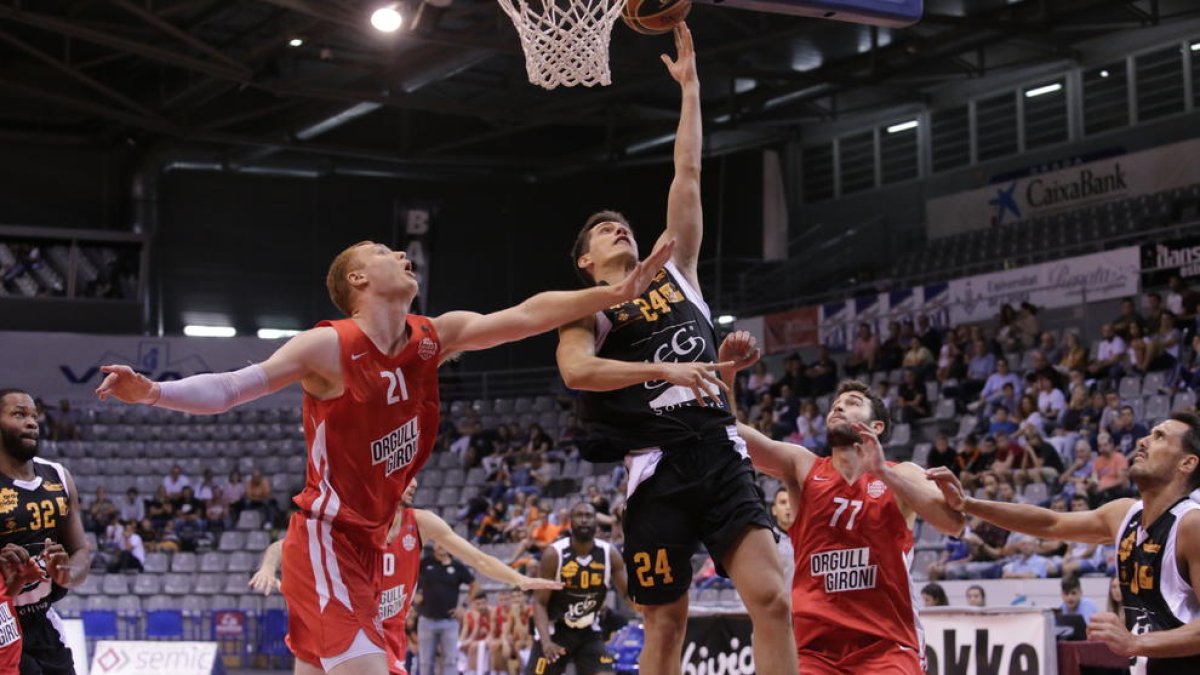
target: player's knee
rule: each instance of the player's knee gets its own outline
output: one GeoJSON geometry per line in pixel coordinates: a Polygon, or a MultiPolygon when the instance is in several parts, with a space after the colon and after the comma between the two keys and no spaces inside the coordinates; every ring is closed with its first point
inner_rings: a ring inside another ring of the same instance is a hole
{"type": "Polygon", "coordinates": [[[647,629],[647,638],[655,638],[666,644],[681,641],[686,631],[687,617],[686,606],[681,611],[673,605],[653,608],[647,607],[644,614],[644,622],[647,629]]]}
{"type": "Polygon", "coordinates": [[[753,619],[757,620],[789,622],[790,613],[787,592],[782,584],[760,584],[742,593],[742,599],[753,619]]]}

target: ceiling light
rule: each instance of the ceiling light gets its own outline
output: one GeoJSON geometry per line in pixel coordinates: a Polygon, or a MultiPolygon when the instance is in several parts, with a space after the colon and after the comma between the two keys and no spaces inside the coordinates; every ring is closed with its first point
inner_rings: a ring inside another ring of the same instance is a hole
{"type": "Polygon", "coordinates": [[[1025,93],[1025,98],[1031,98],[1061,91],[1063,87],[1061,83],[1053,83],[1051,84],[1027,90],[1025,93]]]}
{"type": "Polygon", "coordinates": [[[1101,70],[1098,75],[1102,78],[1107,78],[1111,75],[1110,74],[1108,70],[1101,70]]]}
{"type": "Polygon", "coordinates": [[[887,127],[886,131],[890,134],[898,133],[904,131],[916,128],[920,125],[918,120],[910,120],[905,122],[900,123],[887,127]]]}
{"type": "Polygon", "coordinates": [[[304,44],[304,39],[297,37],[290,39],[288,45],[294,48],[298,48],[304,44]]]}
{"type": "Polygon", "coordinates": [[[720,315],[717,319],[717,323],[720,325],[728,325],[733,323],[737,320],[735,316],[726,314],[727,315],[720,315]]]}
{"type": "Polygon", "coordinates": [[[236,334],[236,329],[231,326],[201,325],[185,325],[183,331],[186,336],[193,337],[234,337],[236,334]]]}
{"type": "Polygon", "coordinates": [[[403,20],[401,14],[399,13],[397,4],[391,4],[378,9],[371,15],[371,23],[373,27],[382,32],[389,33],[397,31],[401,27],[403,20]]]}
{"type": "Polygon", "coordinates": [[[1200,51],[1200,42],[1195,42],[1197,43],[1192,43],[1190,46],[1190,50],[1193,51],[1200,51]]]}
{"type": "Polygon", "coordinates": [[[257,337],[261,339],[277,339],[291,337],[298,335],[301,331],[293,329],[283,329],[261,328],[257,330],[257,337]]]}

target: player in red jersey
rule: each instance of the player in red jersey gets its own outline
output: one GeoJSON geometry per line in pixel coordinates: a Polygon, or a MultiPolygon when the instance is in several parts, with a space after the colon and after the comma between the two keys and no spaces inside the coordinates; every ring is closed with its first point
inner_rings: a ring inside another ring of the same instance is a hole
{"type": "Polygon", "coordinates": [[[342,251],[331,264],[326,281],[332,302],[350,319],[326,322],[293,338],[263,362],[233,372],[197,375],[171,382],[156,383],[120,364],[101,367],[107,375],[96,395],[196,414],[216,414],[299,382],[304,392],[303,416],[308,454],[305,489],[294,499],[300,510],[291,520],[283,554],[283,592],[289,608],[289,646],[297,656],[296,673],[336,672],[340,675],[381,675],[386,671],[385,642],[376,616],[380,597],[376,582],[381,548],[405,487],[430,454],[439,422],[438,365],[457,353],[488,348],[544,332],[642,294],[673,252],[673,241],[662,245],[618,284],[575,291],[541,293],[514,307],[486,315],[455,310],[431,319],[408,313],[419,287],[405,254],[372,242],[361,242],[342,251]]]}
{"type": "MultiPolygon", "coordinates": [[[[406,623],[413,599],[420,566],[421,552],[425,543],[432,542],[443,546],[450,554],[489,578],[517,587],[524,591],[541,589],[556,590],[562,587],[561,583],[545,579],[528,577],[517,572],[498,559],[479,550],[454,532],[445,521],[432,512],[412,507],[412,500],[418,486],[418,479],[413,479],[404,493],[401,507],[397,509],[382,552],[378,585],[381,591],[378,615],[385,635],[389,674],[406,675],[405,658],[407,647],[406,623]]],[[[259,569],[251,579],[250,586],[265,594],[281,587],[277,578],[284,539],[270,545],[264,554],[259,569]]]]}
{"type": "MultiPolygon", "coordinates": [[[[827,432],[833,455],[822,459],[799,445],[774,441],[745,424],[738,424],[755,467],[785,483],[796,517],[788,531],[794,547],[795,570],[792,581],[792,617],[801,673],[870,673],[874,675],[918,675],[923,673],[924,642],[909,572],[913,547],[912,527],[917,516],[946,534],[958,535],[964,527],[964,516],[949,507],[938,489],[925,478],[925,470],[912,463],[885,462],[881,442],[888,437],[892,423],[883,402],[863,383],[847,380],[840,385],[827,416],[827,432]]],[[[731,388],[735,371],[753,364],[759,356],[752,335],[739,331],[726,338],[717,360],[738,363],[721,373],[731,388]]]]}
{"type": "Polygon", "coordinates": [[[0,586],[0,673],[8,674],[17,673],[20,669],[23,645],[22,632],[13,598],[25,584],[36,581],[42,577],[43,573],[36,560],[32,558],[24,547],[10,543],[0,550],[0,577],[4,581],[0,586]]]}

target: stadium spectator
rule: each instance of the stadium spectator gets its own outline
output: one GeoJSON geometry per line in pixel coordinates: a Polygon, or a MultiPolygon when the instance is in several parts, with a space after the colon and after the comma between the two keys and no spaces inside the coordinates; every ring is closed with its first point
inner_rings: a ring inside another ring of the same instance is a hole
{"type": "Polygon", "coordinates": [[[772,385],[772,392],[784,397],[782,393],[785,387],[789,388],[795,397],[811,396],[812,384],[800,355],[793,353],[784,359],[784,374],[772,385]]]}
{"type": "Polygon", "coordinates": [[[908,348],[904,355],[902,367],[916,371],[924,379],[934,375],[936,362],[932,353],[917,337],[913,336],[909,340],[908,348]]]}
{"type": "Polygon", "coordinates": [[[1163,305],[1162,295],[1157,292],[1152,291],[1144,295],[1144,309],[1142,315],[1145,326],[1148,330],[1152,330],[1159,326],[1163,315],[1166,310],[1163,305]]]}
{"type": "Polygon", "coordinates": [[[903,361],[907,345],[901,342],[900,325],[897,321],[890,321],[888,325],[886,338],[880,343],[876,363],[876,369],[880,370],[891,371],[900,367],[903,361]]]}
{"type": "Polygon", "coordinates": [[[1016,421],[1020,430],[1031,428],[1037,429],[1040,432],[1044,430],[1045,424],[1045,420],[1039,411],[1037,397],[1032,394],[1026,394],[1019,399],[1017,406],[1017,410],[1016,421]]]}
{"type": "Polygon", "coordinates": [[[827,347],[823,345],[818,349],[818,357],[809,366],[807,374],[811,381],[812,393],[815,397],[832,393],[836,387],[838,379],[838,364],[831,356],[827,347]]]}
{"type": "Polygon", "coordinates": [[[228,528],[230,524],[229,516],[230,512],[229,505],[224,496],[222,488],[214,485],[209,492],[210,496],[205,502],[205,520],[209,528],[218,532],[228,528]]]}
{"type": "Polygon", "coordinates": [[[1106,323],[1101,326],[1101,339],[1098,344],[1096,360],[1088,365],[1086,370],[1090,376],[1098,380],[1106,379],[1112,380],[1128,350],[1127,342],[1117,333],[1112,323],[1106,323]]]}
{"type": "Polygon", "coordinates": [[[1050,568],[1048,559],[1036,553],[1037,540],[1031,537],[1019,535],[1016,542],[1016,552],[1005,561],[1002,568],[1002,578],[1012,579],[1048,578],[1050,568]]]}
{"type": "Polygon", "coordinates": [[[926,468],[933,468],[941,466],[945,466],[957,474],[960,469],[956,460],[957,456],[955,449],[951,446],[949,437],[946,434],[942,433],[936,436],[932,447],[929,452],[926,464],[926,468]]]}
{"type": "Polygon", "coordinates": [[[168,497],[165,486],[160,485],[153,496],[145,500],[145,513],[154,531],[162,531],[166,523],[174,519],[174,509],[171,501],[168,497]]]}
{"type": "Polygon", "coordinates": [[[972,402],[968,407],[972,411],[977,411],[986,406],[1006,405],[1011,410],[1016,404],[1010,399],[1021,391],[1021,378],[1010,371],[1008,362],[1006,358],[1000,358],[995,360],[995,369],[987,378],[977,401],[972,402]],[[1006,384],[1011,385],[1009,390],[1004,389],[1006,384]]]}
{"type": "Polygon", "coordinates": [[[1024,453],[1015,462],[1015,466],[1012,476],[1017,489],[1022,490],[1028,483],[1044,483],[1050,486],[1056,485],[1059,477],[1065,470],[1061,457],[1052,445],[1046,442],[1039,429],[1032,427],[1028,427],[1022,431],[1024,453]]]}
{"type": "Polygon", "coordinates": [[[924,607],[937,607],[948,606],[949,602],[945,591],[941,585],[936,583],[927,583],[921,590],[924,607]]]}
{"type": "Polygon", "coordinates": [[[180,465],[174,464],[171,468],[168,476],[163,478],[162,485],[166,491],[166,495],[168,499],[175,499],[179,497],[185,487],[190,486],[190,479],[183,473],[180,465]]]}
{"type": "Polygon", "coordinates": [[[801,404],[800,413],[796,420],[796,434],[794,442],[812,449],[822,448],[826,443],[826,437],[825,416],[821,414],[816,402],[811,399],[807,399],[801,404]]]}
{"type": "Polygon", "coordinates": [[[1120,315],[1115,319],[1111,323],[1116,332],[1126,336],[1130,335],[1133,327],[1136,326],[1140,329],[1144,329],[1145,327],[1143,318],[1137,313],[1135,304],[1133,298],[1123,298],[1120,303],[1120,315]]]}
{"type": "Polygon", "coordinates": [[[1006,303],[1001,306],[997,319],[997,324],[994,337],[995,342],[1000,351],[1006,353],[1018,351],[1022,348],[1021,330],[1017,320],[1017,313],[1011,305],[1006,303]]]}
{"type": "Polygon", "coordinates": [[[1062,596],[1063,601],[1059,609],[1063,615],[1080,615],[1086,624],[1090,623],[1091,618],[1098,610],[1095,605],[1090,599],[1083,597],[1080,582],[1077,576],[1064,574],[1061,584],[1062,596]]]}
{"type": "Polygon", "coordinates": [[[977,339],[972,344],[972,355],[967,367],[966,381],[961,388],[961,395],[964,400],[976,397],[985,385],[988,378],[996,369],[996,357],[988,348],[986,343],[981,339],[977,339]]]}
{"type": "Polygon", "coordinates": [[[145,518],[145,506],[136,487],[131,486],[126,492],[124,499],[119,502],[118,509],[118,517],[121,521],[139,523],[145,518]]]}
{"type": "Polygon", "coordinates": [[[1037,407],[1045,423],[1055,423],[1068,406],[1062,390],[1057,387],[1048,372],[1044,372],[1039,375],[1037,380],[1038,392],[1037,407]]]}
{"type": "Polygon", "coordinates": [[[1106,607],[1108,612],[1120,616],[1124,615],[1123,604],[1123,594],[1120,581],[1115,573],[1110,580],[1108,593],[1106,595],[1106,607]]]}
{"type": "Polygon", "coordinates": [[[754,367],[747,381],[745,391],[749,396],[748,400],[752,402],[762,395],[770,390],[775,381],[774,376],[769,370],[765,361],[759,361],[754,367]]]}
{"type": "Polygon", "coordinates": [[[1176,320],[1173,314],[1164,311],[1161,314],[1155,331],[1147,336],[1146,347],[1139,368],[1142,372],[1153,372],[1171,369],[1179,362],[1182,339],[1182,333],[1176,326],[1176,320]]]}
{"type": "Polygon", "coordinates": [[[211,468],[205,468],[203,472],[201,483],[194,488],[195,495],[196,499],[206,502],[212,498],[213,490],[216,484],[211,468]]]}
{"type": "Polygon", "coordinates": [[[1133,407],[1128,405],[1124,405],[1119,408],[1119,413],[1108,430],[1115,446],[1128,458],[1133,452],[1138,441],[1149,433],[1147,428],[1136,419],[1133,407]]]}
{"type": "Polygon", "coordinates": [[[1098,454],[1093,463],[1093,472],[1090,484],[1091,506],[1096,507],[1113,499],[1130,495],[1130,483],[1128,473],[1129,464],[1125,455],[1117,450],[1110,434],[1103,432],[1097,435],[1098,454]]]}
{"type": "MultiPolygon", "coordinates": [[[[937,364],[936,377],[944,392],[950,392],[948,383],[961,381],[966,376],[966,364],[962,352],[953,340],[946,340],[940,348],[937,364]]],[[[956,388],[953,395],[958,396],[956,388]]]]}
{"type": "Polygon", "coordinates": [[[994,439],[990,436],[980,440],[973,434],[968,434],[959,448],[958,458],[959,468],[959,475],[966,489],[973,489],[979,487],[984,476],[990,474],[990,470],[995,457],[995,448],[994,439]]]}
{"type": "Polygon", "coordinates": [[[988,435],[995,435],[1001,433],[1008,435],[1016,433],[1019,428],[1018,424],[1012,421],[1009,417],[1009,410],[1007,406],[1003,405],[996,405],[989,421],[988,430],[988,435]]]}
{"type": "Polygon", "coordinates": [[[1166,308],[1176,315],[1182,329],[1194,331],[1197,308],[1200,304],[1200,293],[1190,288],[1178,274],[1171,274],[1168,281],[1169,292],[1166,298],[1166,308]]]}
{"type": "Polygon", "coordinates": [[[132,570],[138,572],[143,572],[146,554],[144,542],[137,530],[136,521],[125,521],[120,523],[120,533],[114,543],[118,552],[117,558],[108,565],[107,572],[116,573],[132,570]]]}
{"type": "Polygon", "coordinates": [[[1064,343],[1058,365],[1060,369],[1068,371],[1075,370],[1082,370],[1088,366],[1088,348],[1082,341],[1076,332],[1069,331],[1064,334],[1064,343]]]}
{"type": "Polygon", "coordinates": [[[986,593],[984,587],[977,585],[971,585],[966,590],[965,596],[967,606],[981,608],[986,606],[986,593]]]}
{"type": "Polygon", "coordinates": [[[96,489],[95,495],[86,513],[85,527],[100,537],[104,535],[109,525],[115,522],[118,511],[117,507],[108,496],[107,490],[101,486],[96,489]]]}
{"type": "Polygon", "coordinates": [[[843,369],[848,377],[855,377],[862,373],[875,371],[879,348],[878,340],[874,335],[870,324],[864,322],[859,324],[856,331],[856,336],[853,341],[850,353],[847,357],[843,369]]]}
{"type": "Polygon", "coordinates": [[[452,557],[441,545],[435,542],[432,548],[432,554],[422,560],[418,578],[419,596],[414,602],[419,616],[418,626],[419,640],[419,672],[423,674],[450,673],[456,672],[460,628],[458,618],[462,613],[459,609],[459,598],[461,586],[468,586],[467,597],[473,599],[478,596],[478,584],[468,567],[452,557]],[[435,671],[435,660],[439,646],[442,659],[442,668],[435,671]]]}
{"type": "Polygon", "coordinates": [[[930,415],[930,410],[926,398],[925,384],[919,377],[916,369],[908,368],[903,371],[903,378],[897,390],[896,401],[897,408],[894,417],[899,423],[912,423],[930,415]]]}
{"type": "Polygon", "coordinates": [[[1144,329],[1140,323],[1130,323],[1126,342],[1128,343],[1127,357],[1121,368],[1120,375],[1143,374],[1142,365],[1145,361],[1149,346],[1144,329]]]}
{"type": "Polygon", "coordinates": [[[1059,482],[1062,487],[1062,491],[1067,498],[1072,498],[1076,495],[1088,496],[1088,482],[1091,478],[1094,471],[1094,457],[1091,445],[1087,439],[1078,439],[1074,446],[1073,462],[1059,478],[1059,482]]]}
{"type": "Polygon", "coordinates": [[[1038,344],[1038,351],[1045,359],[1049,365],[1056,366],[1061,362],[1065,350],[1059,344],[1056,335],[1052,332],[1047,331],[1041,334],[1038,344]]]}
{"type": "Polygon", "coordinates": [[[1017,318],[1017,323],[1020,328],[1019,333],[1023,342],[1026,347],[1032,346],[1038,342],[1041,329],[1038,317],[1038,309],[1033,305],[1027,301],[1021,303],[1017,318]]]}
{"type": "Polygon", "coordinates": [[[930,580],[937,580],[949,578],[949,570],[962,567],[971,561],[971,548],[962,538],[946,536],[944,540],[942,550],[937,561],[930,564],[927,573],[930,580]]]}
{"type": "Polygon", "coordinates": [[[776,428],[773,438],[782,438],[797,432],[797,419],[800,413],[801,404],[790,384],[785,383],[780,387],[779,394],[775,401],[775,410],[774,417],[776,428]]]}
{"type": "Polygon", "coordinates": [[[992,434],[995,445],[995,457],[991,470],[999,481],[1006,483],[1013,481],[1013,471],[1018,461],[1022,458],[1024,451],[1018,444],[1012,441],[1009,432],[1001,430],[992,434]]]}
{"type": "Polygon", "coordinates": [[[928,315],[924,314],[920,314],[917,318],[917,322],[914,334],[922,343],[931,354],[939,354],[943,343],[943,336],[941,331],[933,325],[928,315]]]}

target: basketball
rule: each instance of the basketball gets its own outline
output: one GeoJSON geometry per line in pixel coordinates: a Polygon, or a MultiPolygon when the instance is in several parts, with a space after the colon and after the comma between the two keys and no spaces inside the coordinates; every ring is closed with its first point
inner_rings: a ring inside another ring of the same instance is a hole
{"type": "Polygon", "coordinates": [[[624,21],[630,28],[639,33],[650,35],[664,34],[671,31],[675,26],[686,18],[691,8],[692,0],[626,0],[622,13],[624,21]]]}

